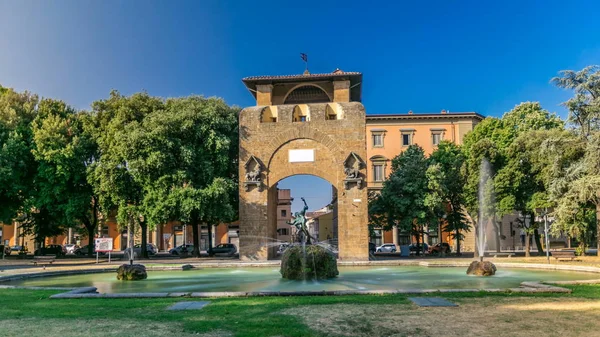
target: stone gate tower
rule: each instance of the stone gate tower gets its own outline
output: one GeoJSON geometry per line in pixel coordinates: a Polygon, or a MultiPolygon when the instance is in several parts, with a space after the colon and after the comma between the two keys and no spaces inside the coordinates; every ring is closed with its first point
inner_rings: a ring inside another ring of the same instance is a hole
{"type": "Polygon", "coordinates": [[[337,193],[339,259],[347,260],[368,260],[368,206],[365,169],[366,148],[365,133],[365,110],[361,102],[362,73],[337,70],[332,73],[279,76],[261,76],[244,78],[243,82],[256,99],[256,106],[243,109],[239,115],[240,138],[239,169],[240,176],[239,239],[240,259],[265,260],[274,256],[273,242],[277,235],[277,183],[286,177],[302,174],[314,175],[330,182],[337,193]]]}

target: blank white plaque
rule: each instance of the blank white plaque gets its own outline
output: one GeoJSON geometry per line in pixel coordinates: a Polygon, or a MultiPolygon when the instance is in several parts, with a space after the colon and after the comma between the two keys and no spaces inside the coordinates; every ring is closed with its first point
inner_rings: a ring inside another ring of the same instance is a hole
{"type": "Polygon", "coordinates": [[[296,149],[294,150],[289,150],[289,162],[291,163],[306,162],[314,162],[314,149],[296,149]]]}

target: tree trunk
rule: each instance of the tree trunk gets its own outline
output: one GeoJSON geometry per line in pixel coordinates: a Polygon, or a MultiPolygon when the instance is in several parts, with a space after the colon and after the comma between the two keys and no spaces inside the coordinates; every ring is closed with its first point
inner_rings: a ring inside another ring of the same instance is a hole
{"type": "Polygon", "coordinates": [[[141,257],[146,259],[148,258],[147,243],[147,232],[148,226],[146,222],[144,221],[140,221],[140,227],[142,232],[141,239],[141,257]]]}
{"type": "Polygon", "coordinates": [[[209,256],[213,256],[212,251],[212,225],[208,224],[207,223],[208,235],[208,245],[207,252],[209,256]]]}
{"type": "Polygon", "coordinates": [[[527,230],[525,233],[525,257],[530,257],[530,234],[527,230]]]}
{"type": "Polygon", "coordinates": [[[540,236],[538,229],[536,228],[534,231],[534,238],[538,251],[538,255],[540,255],[540,256],[544,255],[544,250],[541,243],[540,236]]]}
{"type": "Polygon", "coordinates": [[[459,229],[456,229],[456,252],[457,256],[461,256],[461,253],[460,248],[461,250],[460,243],[460,233],[459,229]]]}
{"type": "Polygon", "coordinates": [[[598,256],[600,256],[600,203],[597,203],[596,206],[596,217],[597,231],[597,235],[596,239],[597,239],[598,256]]]}
{"type": "Polygon", "coordinates": [[[424,226],[422,226],[420,227],[422,239],[423,245],[422,244],[423,250],[423,257],[425,254],[425,237],[424,226]]]}
{"type": "Polygon", "coordinates": [[[198,219],[194,217],[192,217],[190,224],[192,226],[193,246],[192,256],[196,257],[200,257],[199,236],[198,219]]]}
{"type": "Polygon", "coordinates": [[[95,227],[93,223],[86,217],[88,216],[82,216],[82,221],[86,230],[88,234],[89,241],[87,254],[90,256],[94,256],[94,250],[95,242],[93,241],[95,233],[95,227]]]}
{"type": "Polygon", "coordinates": [[[421,249],[419,243],[420,245],[420,235],[417,229],[416,236],[416,256],[420,256],[420,251],[421,249]]]}

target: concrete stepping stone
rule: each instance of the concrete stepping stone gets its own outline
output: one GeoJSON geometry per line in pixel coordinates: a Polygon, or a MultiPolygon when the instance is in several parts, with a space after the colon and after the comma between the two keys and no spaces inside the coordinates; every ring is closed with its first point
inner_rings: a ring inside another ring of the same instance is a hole
{"type": "Polygon", "coordinates": [[[168,310],[197,310],[202,309],[202,308],[210,303],[209,301],[185,301],[181,302],[178,302],[171,306],[166,309],[168,310]]]}
{"type": "Polygon", "coordinates": [[[445,299],[437,297],[409,297],[409,300],[421,307],[454,307],[458,306],[458,305],[445,299]]]}

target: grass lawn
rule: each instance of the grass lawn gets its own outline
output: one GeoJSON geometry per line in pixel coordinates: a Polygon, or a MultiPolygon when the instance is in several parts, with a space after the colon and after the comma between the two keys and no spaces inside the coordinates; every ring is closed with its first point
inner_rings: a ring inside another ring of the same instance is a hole
{"type": "Polygon", "coordinates": [[[439,295],[461,305],[453,308],[420,308],[414,305],[403,295],[311,297],[270,297],[258,298],[212,299],[211,304],[199,311],[165,311],[173,302],[199,299],[95,299],[51,300],[47,297],[57,292],[6,289],[0,290],[0,336],[134,336],[138,337],[153,336],[337,336],[512,336],[520,337],[543,334],[547,336],[566,336],[595,335],[600,329],[600,285],[571,286],[573,293],[569,295],[551,294],[530,295],[467,293],[452,293],[439,295]]]}

